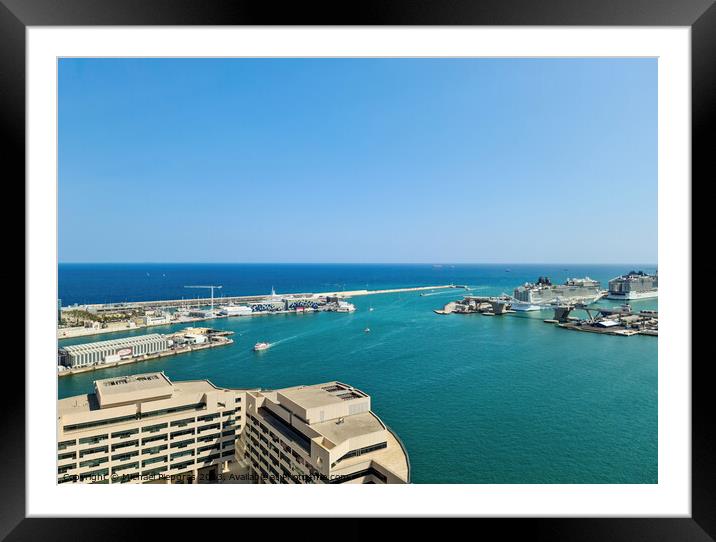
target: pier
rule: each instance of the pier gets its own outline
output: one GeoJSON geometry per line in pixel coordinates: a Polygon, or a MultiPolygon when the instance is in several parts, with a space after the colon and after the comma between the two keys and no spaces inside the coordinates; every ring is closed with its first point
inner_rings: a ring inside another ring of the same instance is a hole
{"type": "MultiPolygon", "coordinates": [[[[114,358],[110,356],[105,357],[104,361],[98,362],[88,365],[59,370],[57,374],[61,377],[70,375],[79,374],[146,361],[153,360],[195,351],[233,344],[233,340],[227,336],[234,332],[214,330],[207,328],[187,328],[185,330],[164,336],[168,339],[171,339],[173,343],[172,347],[155,353],[124,357],[113,361],[107,361],[114,358]],[[182,341],[182,337],[196,336],[201,335],[206,336],[205,342],[196,342],[182,341]]],[[[89,343],[89,347],[96,343],[89,343]]]]}
{"type": "Polygon", "coordinates": [[[651,336],[658,336],[658,311],[649,310],[633,311],[630,305],[625,305],[616,309],[603,307],[592,307],[582,304],[556,306],[554,310],[554,319],[545,320],[546,323],[552,323],[561,328],[572,330],[602,334],[622,336],[644,335],[651,336]],[[571,313],[576,310],[584,311],[587,317],[582,319],[573,317],[571,313]]]}
{"type": "MultiPolygon", "coordinates": [[[[271,296],[264,295],[228,296],[220,298],[206,298],[140,301],[120,303],[92,304],[79,305],[79,307],[63,307],[62,310],[70,310],[78,308],[92,312],[117,312],[135,310],[151,310],[192,306],[209,306],[212,302],[223,305],[232,304],[242,304],[263,301],[271,296]]],[[[455,288],[463,288],[463,286],[451,285],[425,286],[376,290],[363,289],[359,290],[323,292],[319,293],[297,293],[275,294],[282,297],[309,297],[313,296],[324,297],[340,297],[347,298],[359,296],[409,292],[455,288]]]]}
{"type": "Polygon", "coordinates": [[[58,327],[58,339],[63,339],[140,329],[158,325],[168,325],[180,323],[190,323],[216,319],[240,316],[257,316],[273,314],[294,314],[296,310],[280,310],[260,311],[238,314],[219,314],[213,311],[198,311],[199,316],[164,313],[163,317],[149,318],[140,317],[153,312],[163,313],[166,309],[186,309],[190,307],[203,307],[216,305],[217,309],[222,307],[262,303],[272,305],[281,299],[293,304],[300,304],[309,299],[313,305],[315,300],[324,305],[320,310],[337,310],[337,312],[348,312],[338,307],[345,299],[360,296],[465,288],[465,286],[449,284],[448,285],[426,286],[373,290],[368,289],[314,293],[299,293],[260,295],[216,297],[189,299],[157,300],[116,303],[76,305],[62,308],[62,312],[68,314],[82,312],[86,317],[97,319],[109,316],[114,319],[110,321],[85,321],[85,326],[69,327],[58,327]]]}
{"type": "Polygon", "coordinates": [[[478,313],[490,316],[507,314],[513,312],[511,309],[511,301],[508,297],[502,296],[465,296],[462,300],[451,302],[445,305],[443,309],[433,311],[437,314],[444,315],[454,313],[461,314],[478,313]]]}

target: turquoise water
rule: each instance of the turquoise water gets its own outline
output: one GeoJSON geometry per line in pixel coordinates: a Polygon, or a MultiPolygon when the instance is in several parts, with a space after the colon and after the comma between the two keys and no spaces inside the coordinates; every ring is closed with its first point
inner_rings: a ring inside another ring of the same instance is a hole
{"type": "MultiPolygon", "coordinates": [[[[492,318],[479,315],[436,315],[431,311],[456,298],[460,291],[422,297],[417,293],[388,294],[353,298],[358,310],[352,314],[325,313],[212,320],[210,326],[234,331],[234,345],[59,379],[59,398],[89,392],[95,378],[162,370],[174,380],[208,378],[218,386],[275,388],[340,379],[371,394],[374,411],[400,435],[410,455],[414,483],[657,483],[657,339],[652,337],[612,337],[564,330],[543,322],[551,313],[521,313],[492,318]],[[275,343],[267,352],[255,353],[250,349],[258,340],[275,343]]],[[[544,273],[559,281],[561,273],[572,276],[578,273],[556,269],[503,267],[459,270],[460,278],[477,278],[463,281],[476,287],[475,293],[495,294],[544,273]]],[[[632,267],[594,267],[585,273],[604,281],[632,267]]],[[[147,333],[143,330],[63,341],[68,344],[147,333]]],[[[656,308],[656,300],[633,302],[634,308],[656,308]]],[[[150,327],[151,332],[167,332],[184,326],[150,327]]]]}

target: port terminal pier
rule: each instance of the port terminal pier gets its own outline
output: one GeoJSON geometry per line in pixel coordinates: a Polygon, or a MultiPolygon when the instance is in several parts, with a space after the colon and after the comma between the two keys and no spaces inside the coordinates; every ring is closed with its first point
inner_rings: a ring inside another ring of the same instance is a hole
{"type": "MultiPolygon", "coordinates": [[[[300,314],[319,311],[354,312],[356,307],[344,300],[358,296],[465,288],[466,286],[450,284],[433,286],[422,286],[375,290],[344,290],[332,292],[277,294],[272,290],[271,295],[259,295],[216,297],[188,299],[157,300],[117,303],[74,305],[61,308],[59,319],[64,325],[58,326],[58,339],[69,338],[137,329],[153,326],[195,322],[238,316],[258,316],[270,314],[300,314]],[[210,310],[202,308],[209,306],[210,310]]],[[[220,286],[195,286],[201,288],[215,289],[220,286]]]]}
{"type": "MultiPolygon", "coordinates": [[[[267,300],[267,294],[260,295],[214,297],[185,299],[141,301],[121,303],[95,304],[80,305],[82,309],[99,313],[119,310],[142,309],[154,309],[179,308],[189,306],[209,306],[213,303],[217,305],[253,303],[267,300]]],[[[280,294],[281,297],[309,297],[313,296],[324,297],[338,297],[347,298],[359,296],[432,290],[455,288],[465,288],[462,286],[450,284],[448,285],[428,286],[375,290],[363,289],[359,290],[312,293],[300,293],[280,294]]],[[[63,311],[75,307],[63,307],[63,311]]]]}
{"type": "Polygon", "coordinates": [[[437,314],[444,315],[454,313],[460,314],[479,313],[485,315],[500,315],[512,313],[511,306],[512,300],[506,296],[495,296],[491,297],[485,296],[465,296],[462,300],[451,302],[445,305],[443,309],[433,311],[437,314]]]}
{"type": "Polygon", "coordinates": [[[62,347],[58,347],[58,376],[66,376],[145,361],[163,358],[170,356],[232,344],[233,340],[228,337],[234,333],[231,331],[189,327],[167,335],[154,334],[62,347]]]}
{"type": "Polygon", "coordinates": [[[582,304],[567,304],[554,307],[554,318],[544,322],[555,324],[559,327],[572,330],[622,336],[642,335],[653,336],[658,336],[658,311],[649,310],[633,311],[630,305],[624,305],[618,308],[592,307],[582,304]],[[579,318],[570,315],[575,310],[586,312],[586,318],[579,318]]]}

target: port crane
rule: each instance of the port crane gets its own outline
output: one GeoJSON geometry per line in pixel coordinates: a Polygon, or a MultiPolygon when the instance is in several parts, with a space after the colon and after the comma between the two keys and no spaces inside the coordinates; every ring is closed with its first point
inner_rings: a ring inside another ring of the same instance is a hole
{"type": "Polygon", "coordinates": [[[223,285],[186,285],[183,287],[188,288],[195,288],[210,289],[211,291],[211,310],[213,313],[214,307],[214,289],[221,289],[223,285]]]}

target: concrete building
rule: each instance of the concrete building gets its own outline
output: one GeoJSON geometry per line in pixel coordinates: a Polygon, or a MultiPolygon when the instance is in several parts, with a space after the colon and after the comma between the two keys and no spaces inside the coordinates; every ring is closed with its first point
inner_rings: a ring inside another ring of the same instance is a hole
{"type": "Polygon", "coordinates": [[[160,312],[157,314],[147,314],[139,318],[138,321],[141,325],[151,326],[152,325],[158,325],[169,324],[172,322],[171,315],[172,314],[160,312]]]}
{"type": "Polygon", "coordinates": [[[208,381],[171,382],[162,372],[96,380],[93,393],[58,400],[58,483],[200,483],[234,475],[257,483],[409,483],[410,467],[407,452],[398,438],[371,410],[370,397],[361,391],[339,382],[269,391],[218,388],[208,381]]]}
{"type": "Polygon", "coordinates": [[[167,350],[170,345],[169,340],[165,336],[158,334],[148,334],[140,336],[67,346],[58,348],[58,364],[71,368],[88,366],[93,364],[111,362],[147,354],[153,354],[167,350]]]}
{"type": "Polygon", "coordinates": [[[243,424],[242,407],[245,403],[246,390],[221,389],[206,381],[188,381],[172,383],[162,372],[97,380],[94,384],[94,393],[59,400],[57,424],[58,440],[58,482],[112,483],[193,482],[211,481],[230,470],[235,458],[235,442],[243,424]]]}
{"type": "Polygon", "coordinates": [[[252,311],[250,307],[245,305],[226,305],[228,306],[221,307],[219,311],[219,315],[230,316],[244,316],[251,315],[253,311],[252,311]]]}
{"type": "Polygon", "coordinates": [[[366,394],[339,381],[310,386],[302,386],[274,391],[249,391],[246,395],[245,427],[236,446],[237,460],[247,462],[254,476],[260,483],[408,483],[410,479],[410,467],[407,452],[398,438],[371,410],[371,398],[366,394]]]}

